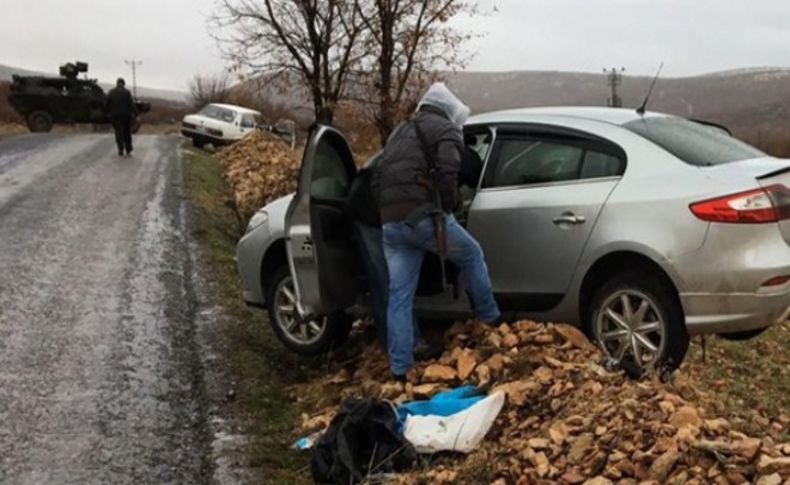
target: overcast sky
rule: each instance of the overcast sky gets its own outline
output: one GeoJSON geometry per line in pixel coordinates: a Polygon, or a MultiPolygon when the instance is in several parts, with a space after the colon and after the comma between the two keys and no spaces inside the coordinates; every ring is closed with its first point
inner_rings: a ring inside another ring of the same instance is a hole
{"type": "MultiPolygon", "coordinates": [[[[498,10],[484,17],[457,19],[458,26],[486,35],[467,46],[477,54],[468,68],[474,70],[569,70],[599,72],[603,67],[624,66],[631,74],[652,74],[663,59],[665,76],[680,76],[752,66],[790,66],[790,0],[480,0],[482,6],[498,10]]],[[[0,64],[52,72],[63,62],[76,59],[89,61],[92,76],[108,81],[120,75],[131,77],[125,59],[143,59],[138,75],[139,85],[184,90],[193,74],[219,72],[225,65],[205,27],[215,0],[3,0],[0,15],[0,64]]]]}

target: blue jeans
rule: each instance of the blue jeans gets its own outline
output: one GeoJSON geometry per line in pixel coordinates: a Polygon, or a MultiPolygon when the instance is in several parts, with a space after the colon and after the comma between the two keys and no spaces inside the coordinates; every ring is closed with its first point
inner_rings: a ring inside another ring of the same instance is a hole
{"type": "Polygon", "coordinates": [[[383,248],[382,229],[359,222],[354,222],[354,228],[360,247],[360,254],[367,276],[370,296],[369,302],[373,319],[375,323],[377,336],[380,342],[386,347],[387,325],[387,310],[389,278],[383,248]]]}
{"type": "MultiPolygon", "coordinates": [[[[378,339],[383,346],[387,348],[387,317],[389,277],[383,246],[383,237],[382,228],[368,225],[361,222],[354,222],[354,228],[360,249],[360,254],[367,276],[370,297],[369,301],[378,339]]],[[[421,338],[415,316],[413,314],[414,342],[419,342],[421,338]]]]}
{"type": "MultiPolygon", "coordinates": [[[[389,297],[387,313],[387,324],[388,348],[391,369],[394,374],[403,375],[413,366],[412,348],[414,344],[413,315],[414,297],[418,283],[421,265],[426,252],[436,252],[436,242],[434,220],[427,216],[412,226],[402,222],[392,222],[383,224],[383,242],[389,277],[389,297]]],[[[493,322],[499,318],[500,312],[493,295],[491,283],[481,247],[463,227],[459,225],[452,215],[446,215],[447,259],[459,267],[465,279],[477,317],[485,322],[493,322]]]]}

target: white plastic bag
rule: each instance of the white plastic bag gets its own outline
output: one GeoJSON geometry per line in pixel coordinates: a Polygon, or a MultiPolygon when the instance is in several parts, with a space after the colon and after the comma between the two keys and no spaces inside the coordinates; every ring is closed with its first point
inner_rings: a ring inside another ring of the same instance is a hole
{"type": "Polygon", "coordinates": [[[469,454],[483,439],[491,427],[504,404],[505,396],[504,392],[496,392],[463,411],[446,417],[431,415],[424,416],[410,415],[406,418],[404,425],[404,435],[407,440],[412,443],[418,453],[434,453],[440,451],[457,451],[469,454]]]}

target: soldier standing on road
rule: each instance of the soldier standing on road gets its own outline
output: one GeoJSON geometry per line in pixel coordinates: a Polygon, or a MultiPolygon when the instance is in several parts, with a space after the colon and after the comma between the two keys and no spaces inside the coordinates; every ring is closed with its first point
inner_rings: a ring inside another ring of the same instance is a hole
{"type": "Polygon", "coordinates": [[[127,155],[131,155],[133,149],[132,144],[132,137],[131,130],[132,122],[136,114],[136,110],[132,94],[125,87],[125,82],[123,78],[118,78],[116,85],[108,94],[106,102],[105,110],[113,125],[119,156],[124,156],[124,150],[127,155]]]}
{"type": "Polygon", "coordinates": [[[383,245],[389,276],[389,292],[386,322],[387,328],[387,343],[392,374],[396,380],[405,381],[407,372],[413,367],[413,349],[415,341],[413,306],[421,265],[426,252],[430,251],[444,256],[458,266],[463,273],[475,312],[480,320],[490,323],[500,322],[501,314],[493,295],[491,283],[481,247],[455,219],[451,212],[457,201],[458,179],[464,147],[462,127],[470,111],[443,83],[435,83],[424,95],[412,120],[388,140],[373,174],[373,191],[376,195],[383,228],[383,245]]]}

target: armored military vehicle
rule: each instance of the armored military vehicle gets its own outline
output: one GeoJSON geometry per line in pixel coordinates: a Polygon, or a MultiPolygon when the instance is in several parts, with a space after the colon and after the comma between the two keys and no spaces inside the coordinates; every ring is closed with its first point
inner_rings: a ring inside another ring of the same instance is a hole
{"type": "MultiPolygon", "coordinates": [[[[106,94],[95,79],[79,79],[78,74],[88,72],[88,63],[78,62],[60,65],[60,77],[14,75],[8,100],[17,113],[22,116],[31,132],[50,132],[54,123],[88,123],[97,126],[110,122],[105,113],[106,94]]],[[[150,103],[134,100],[138,113],[142,114],[150,110],[150,103]]],[[[135,120],[132,128],[135,133],[139,128],[139,121],[135,120]]]]}

